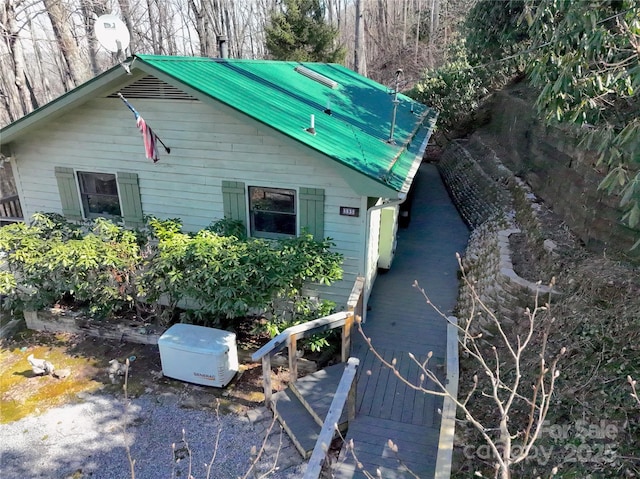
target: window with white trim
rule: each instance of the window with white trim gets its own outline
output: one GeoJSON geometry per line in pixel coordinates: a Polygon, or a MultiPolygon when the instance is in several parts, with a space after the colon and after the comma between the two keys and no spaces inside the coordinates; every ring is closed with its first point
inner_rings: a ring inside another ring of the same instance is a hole
{"type": "Polygon", "coordinates": [[[255,237],[275,238],[296,235],[297,225],[296,191],[291,189],[259,187],[249,186],[248,190],[249,196],[250,223],[251,235],[255,237]]]}
{"type": "Polygon", "coordinates": [[[116,174],[85,172],[78,171],[77,174],[80,192],[81,202],[85,218],[94,218],[102,216],[121,216],[121,207],[118,192],[116,174]]]}

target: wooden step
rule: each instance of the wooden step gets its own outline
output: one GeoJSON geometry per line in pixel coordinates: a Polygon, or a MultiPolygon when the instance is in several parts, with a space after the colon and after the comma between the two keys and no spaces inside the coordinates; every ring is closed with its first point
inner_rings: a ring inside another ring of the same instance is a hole
{"type": "MultiPolygon", "coordinates": [[[[306,409],[317,424],[322,427],[326,416],[328,412],[337,388],[345,369],[345,363],[339,363],[306,376],[297,380],[295,384],[290,385],[290,390],[294,394],[306,409]]],[[[342,433],[346,430],[347,422],[347,411],[343,410],[338,426],[342,433]]]]}
{"type": "Polygon", "coordinates": [[[308,411],[290,389],[275,393],[272,397],[272,408],[278,419],[300,453],[305,459],[309,458],[314,448],[321,429],[311,416],[308,411]]]}

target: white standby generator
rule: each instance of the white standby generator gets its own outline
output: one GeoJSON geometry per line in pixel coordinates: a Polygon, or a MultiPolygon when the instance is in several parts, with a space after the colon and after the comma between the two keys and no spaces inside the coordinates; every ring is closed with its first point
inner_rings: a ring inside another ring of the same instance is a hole
{"type": "Polygon", "coordinates": [[[229,383],[238,370],[238,359],[235,333],[201,326],[186,324],[174,324],[158,340],[163,374],[168,377],[198,384],[217,387],[224,387],[229,383]]]}

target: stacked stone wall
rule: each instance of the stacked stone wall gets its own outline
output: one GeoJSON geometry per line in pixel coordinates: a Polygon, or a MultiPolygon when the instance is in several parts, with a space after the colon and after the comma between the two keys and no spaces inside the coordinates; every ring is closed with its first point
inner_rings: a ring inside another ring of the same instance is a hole
{"type": "Polygon", "coordinates": [[[624,211],[619,207],[620,199],[597,188],[606,175],[606,169],[598,163],[598,155],[594,152],[586,152],[579,148],[576,134],[569,130],[547,126],[537,118],[532,100],[521,94],[527,87],[523,83],[496,94],[490,112],[491,119],[487,125],[473,135],[493,139],[493,143],[499,146],[498,154],[503,164],[529,184],[535,192],[570,228],[581,240],[587,248],[635,262],[640,261],[640,248],[630,249],[640,236],[640,230],[630,228],[621,221],[624,211]]]}
{"type": "Polygon", "coordinates": [[[535,197],[527,186],[505,167],[493,150],[480,142],[455,141],[444,151],[438,166],[444,181],[462,216],[473,230],[462,262],[466,281],[462,283],[456,315],[464,321],[472,317],[479,329],[491,333],[492,320],[489,312],[494,313],[502,323],[517,321],[522,318],[526,308],[534,309],[537,301],[544,304],[550,294],[557,294],[550,287],[523,278],[514,271],[510,241],[511,235],[525,235],[527,244],[545,254],[552,253],[543,249],[544,237],[536,210],[535,197]]]}
{"type": "Polygon", "coordinates": [[[495,181],[489,176],[467,150],[462,141],[454,141],[446,148],[438,165],[441,175],[464,221],[473,229],[490,220],[502,217],[505,210],[510,209],[510,199],[508,193],[495,181]]]}

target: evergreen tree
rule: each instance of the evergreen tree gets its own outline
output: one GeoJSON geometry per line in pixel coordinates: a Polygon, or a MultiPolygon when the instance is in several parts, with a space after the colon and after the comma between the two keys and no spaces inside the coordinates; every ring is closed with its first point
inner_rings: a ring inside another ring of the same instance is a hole
{"type": "Polygon", "coordinates": [[[342,62],[345,57],[345,49],[341,46],[335,46],[338,31],[325,22],[324,9],[319,0],[282,0],[282,11],[274,11],[271,15],[270,24],[266,29],[266,46],[272,57],[277,60],[324,62],[342,62]]]}

